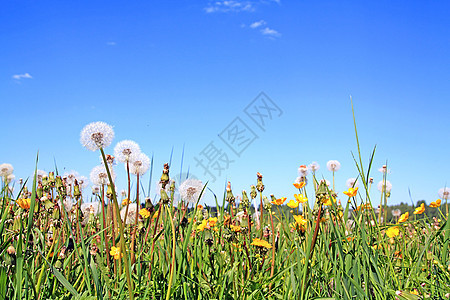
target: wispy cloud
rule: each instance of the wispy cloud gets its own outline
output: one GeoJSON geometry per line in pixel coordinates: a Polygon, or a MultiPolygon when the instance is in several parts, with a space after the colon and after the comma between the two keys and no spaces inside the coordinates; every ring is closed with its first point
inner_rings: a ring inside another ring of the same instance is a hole
{"type": "Polygon", "coordinates": [[[258,29],[258,31],[263,35],[272,38],[280,37],[281,36],[280,32],[272,28],[266,27],[267,23],[265,20],[261,20],[251,23],[249,26],[249,28],[254,29],[258,29]]]}
{"type": "Polygon", "coordinates": [[[254,29],[264,25],[267,23],[263,20],[261,20],[256,22],[255,22],[250,25],[250,28],[254,29]]]}
{"type": "Polygon", "coordinates": [[[28,73],[25,73],[23,74],[16,74],[12,76],[12,78],[17,80],[26,79],[30,79],[34,78],[28,73]]]}
{"type": "Polygon", "coordinates": [[[112,41],[105,43],[109,46],[115,46],[118,44],[115,42],[112,41]]]}
{"type": "Polygon", "coordinates": [[[261,29],[261,33],[264,35],[270,36],[273,37],[278,37],[282,35],[276,30],[272,29],[268,27],[263,28],[265,29],[261,29]]]}
{"type": "Polygon", "coordinates": [[[225,12],[234,12],[249,11],[253,11],[255,10],[254,3],[247,1],[227,0],[223,0],[221,1],[215,1],[211,3],[204,9],[206,13],[225,12]]]}

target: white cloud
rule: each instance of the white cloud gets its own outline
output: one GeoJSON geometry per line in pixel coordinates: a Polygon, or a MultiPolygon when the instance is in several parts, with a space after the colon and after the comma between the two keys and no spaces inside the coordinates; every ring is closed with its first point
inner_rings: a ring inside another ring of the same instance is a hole
{"type": "Polygon", "coordinates": [[[223,1],[216,1],[212,3],[211,3],[204,9],[206,13],[223,12],[233,12],[250,11],[254,11],[255,9],[254,5],[252,2],[248,1],[226,0],[221,0],[223,1]]]}
{"type": "Polygon", "coordinates": [[[17,80],[26,79],[30,79],[33,77],[28,73],[24,73],[26,74],[16,74],[12,76],[12,78],[17,80]]]}
{"type": "Polygon", "coordinates": [[[111,41],[106,43],[108,46],[113,46],[117,45],[116,42],[111,41]]]}
{"type": "Polygon", "coordinates": [[[277,31],[268,27],[267,27],[263,29],[262,28],[261,32],[264,36],[265,35],[273,37],[277,37],[281,35],[278,31],[277,31]]]}
{"type": "Polygon", "coordinates": [[[250,25],[250,28],[254,29],[264,25],[267,23],[263,20],[261,20],[256,22],[255,22],[250,25]]]}

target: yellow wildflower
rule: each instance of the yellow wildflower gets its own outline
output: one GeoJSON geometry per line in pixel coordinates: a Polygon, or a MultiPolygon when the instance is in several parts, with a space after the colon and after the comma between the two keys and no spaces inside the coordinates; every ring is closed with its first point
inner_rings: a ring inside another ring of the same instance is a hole
{"type": "Polygon", "coordinates": [[[271,201],[272,204],[277,205],[281,205],[286,201],[286,197],[282,197],[282,198],[274,200],[275,201],[271,201]]]}
{"type": "Polygon", "coordinates": [[[218,218],[216,217],[212,217],[208,219],[209,225],[212,227],[214,227],[218,221],[218,218]]]}
{"type": "Polygon", "coordinates": [[[358,189],[358,187],[354,187],[356,188],[349,188],[348,191],[344,191],[343,193],[349,197],[353,197],[356,196],[358,189]]]}
{"type": "Polygon", "coordinates": [[[118,260],[119,259],[122,257],[123,257],[123,253],[120,252],[120,248],[118,247],[116,247],[112,246],[110,251],[110,255],[114,257],[114,259],[118,260]]]}
{"type": "Polygon", "coordinates": [[[151,213],[145,208],[144,208],[140,210],[139,213],[144,219],[145,217],[145,219],[150,217],[151,213]]]}
{"type": "Polygon", "coordinates": [[[407,213],[402,214],[399,219],[398,222],[399,223],[401,223],[407,221],[409,217],[409,212],[405,212],[407,213]]]}
{"type": "Polygon", "coordinates": [[[240,232],[241,230],[240,226],[231,225],[230,227],[231,231],[236,232],[240,232]]]}
{"type": "Polygon", "coordinates": [[[392,238],[397,236],[398,234],[399,236],[399,228],[396,226],[392,227],[390,227],[390,228],[386,230],[386,235],[388,235],[388,237],[392,238]]]}
{"type": "Polygon", "coordinates": [[[19,199],[17,200],[17,204],[22,208],[28,210],[30,207],[31,199],[27,198],[23,198],[25,199],[19,199]]]}
{"type": "Polygon", "coordinates": [[[122,206],[125,206],[130,203],[128,198],[124,198],[122,201],[122,206]]]}
{"type": "Polygon", "coordinates": [[[431,204],[429,206],[433,208],[435,208],[440,207],[441,203],[441,199],[437,199],[435,202],[431,202],[431,204]]]}
{"type": "Polygon", "coordinates": [[[419,206],[421,207],[416,208],[414,212],[414,214],[421,214],[425,212],[425,204],[423,203],[419,206]]]}
{"type": "Polygon", "coordinates": [[[207,226],[208,222],[205,218],[199,226],[198,224],[197,230],[201,231],[205,231],[204,230],[207,226]]]}
{"type": "Polygon", "coordinates": [[[294,194],[294,196],[297,202],[302,203],[306,203],[304,202],[308,201],[307,197],[306,197],[302,194],[294,194]]]}
{"type": "Polygon", "coordinates": [[[410,293],[414,295],[419,295],[419,293],[417,289],[413,289],[410,293]]]}
{"type": "Polygon", "coordinates": [[[298,183],[293,183],[294,186],[298,189],[304,188],[303,187],[307,184],[305,182],[302,182],[298,183]]]}
{"type": "Polygon", "coordinates": [[[307,220],[301,215],[293,215],[294,218],[296,222],[299,226],[303,227],[307,224],[307,220]]]}
{"type": "Polygon", "coordinates": [[[294,200],[290,200],[287,204],[288,207],[293,208],[297,208],[299,204],[300,203],[294,200]]]}
{"type": "MultiPolygon", "coordinates": [[[[331,206],[332,204],[331,199],[330,201],[330,197],[327,197],[325,202],[323,204],[326,206],[331,206]]],[[[336,198],[332,197],[331,197],[333,200],[333,202],[336,202],[336,198]]]]}
{"type": "Polygon", "coordinates": [[[156,219],[158,216],[158,212],[156,212],[155,214],[154,212],[153,219],[156,219]]]}
{"type": "Polygon", "coordinates": [[[263,247],[269,249],[273,247],[267,242],[267,241],[256,238],[255,238],[251,244],[252,245],[259,247],[263,247]]]}

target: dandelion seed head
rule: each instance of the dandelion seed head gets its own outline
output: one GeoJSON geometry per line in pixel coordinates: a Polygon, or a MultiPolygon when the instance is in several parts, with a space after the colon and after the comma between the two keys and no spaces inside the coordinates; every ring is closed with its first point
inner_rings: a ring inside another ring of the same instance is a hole
{"type": "Polygon", "coordinates": [[[401,214],[401,210],[399,209],[396,209],[392,210],[392,215],[395,217],[399,217],[401,214]]]}
{"type": "Polygon", "coordinates": [[[0,176],[5,177],[11,174],[12,174],[14,169],[12,165],[8,163],[4,163],[0,165],[0,176]]]}
{"type": "Polygon", "coordinates": [[[392,185],[387,179],[386,182],[383,180],[378,183],[377,187],[380,192],[385,192],[389,193],[390,192],[392,188],[392,185]]]}
{"type": "Polygon", "coordinates": [[[85,126],[81,132],[80,136],[80,140],[81,144],[89,150],[95,151],[101,148],[104,148],[110,145],[114,137],[114,133],[113,128],[109,125],[103,122],[94,122],[85,126]]]}
{"type": "Polygon", "coordinates": [[[130,160],[130,165],[129,163],[130,171],[131,173],[137,175],[141,175],[145,174],[148,170],[150,165],[150,160],[148,156],[143,153],[139,152],[140,153],[133,154],[131,155],[130,160]]]}
{"type": "Polygon", "coordinates": [[[445,187],[440,189],[439,189],[438,193],[440,198],[444,200],[446,200],[450,199],[450,189],[449,187],[445,187]]]}
{"type": "Polygon", "coordinates": [[[6,181],[7,183],[11,183],[13,180],[14,182],[15,176],[14,174],[8,174],[10,175],[6,176],[6,181]]]}
{"type": "Polygon", "coordinates": [[[42,178],[47,177],[48,175],[48,173],[42,170],[38,169],[36,173],[36,178],[38,182],[42,180],[42,178]]]}
{"type": "Polygon", "coordinates": [[[305,187],[307,185],[308,181],[306,176],[300,176],[295,179],[295,183],[298,183],[299,184],[303,182],[305,183],[305,187]]]}
{"type": "Polygon", "coordinates": [[[114,154],[119,162],[124,163],[131,160],[130,159],[131,155],[137,154],[141,152],[139,145],[135,142],[131,140],[124,140],[120,142],[114,147],[114,154]]]}
{"type": "Polygon", "coordinates": [[[305,165],[301,165],[298,169],[298,174],[301,176],[307,176],[308,174],[308,167],[305,165]]]}
{"type": "Polygon", "coordinates": [[[347,188],[351,188],[358,187],[359,185],[359,180],[358,182],[356,178],[349,178],[346,182],[346,184],[347,188]]]}
{"type": "MultiPolygon", "coordinates": [[[[101,186],[102,185],[110,184],[106,168],[102,165],[98,165],[91,170],[90,177],[90,181],[95,185],[101,186]]],[[[115,179],[115,174],[112,168],[110,168],[111,175],[113,182],[115,179]]]]}
{"type": "Polygon", "coordinates": [[[75,171],[72,170],[72,171],[64,173],[63,177],[65,177],[68,185],[73,185],[75,181],[76,178],[79,177],[79,173],[75,171]]]}
{"type": "Polygon", "coordinates": [[[197,179],[187,179],[180,185],[179,190],[182,199],[190,203],[191,203],[195,204],[197,201],[203,188],[203,182],[197,179]]]}
{"type": "Polygon", "coordinates": [[[340,162],[336,160],[331,160],[327,162],[327,166],[328,170],[334,172],[339,170],[341,166],[340,162]]]}
{"type": "Polygon", "coordinates": [[[312,162],[308,167],[312,172],[315,172],[320,169],[320,165],[316,162],[312,162]]]}
{"type": "MultiPolygon", "coordinates": [[[[132,224],[134,224],[136,219],[136,212],[138,208],[137,204],[135,203],[130,203],[128,206],[128,213],[126,219],[126,223],[127,225],[132,224]]],[[[124,221],[125,220],[126,206],[121,209],[120,214],[122,221],[124,221]]]]}

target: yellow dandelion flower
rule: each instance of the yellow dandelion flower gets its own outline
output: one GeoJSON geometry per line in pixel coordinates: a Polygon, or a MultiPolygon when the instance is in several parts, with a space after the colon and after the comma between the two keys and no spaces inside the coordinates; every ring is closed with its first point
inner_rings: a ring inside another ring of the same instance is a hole
{"type": "Polygon", "coordinates": [[[405,212],[407,213],[402,214],[399,219],[398,222],[399,223],[401,223],[407,221],[409,217],[409,212],[405,212]]]}
{"type": "Polygon", "coordinates": [[[306,197],[302,194],[294,194],[294,196],[297,202],[302,203],[304,203],[308,201],[307,197],[306,197]]]}
{"type": "Polygon", "coordinates": [[[277,205],[281,205],[286,201],[286,197],[282,197],[282,198],[277,199],[273,201],[271,201],[272,204],[277,205]]]}
{"type": "Polygon", "coordinates": [[[435,202],[431,202],[431,204],[429,206],[433,208],[435,208],[440,207],[441,203],[441,199],[437,199],[435,202]]]}
{"type": "Polygon", "coordinates": [[[236,232],[240,232],[241,230],[240,226],[231,225],[230,227],[231,231],[236,232]]]}
{"type": "Polygon", "coordinates": [[[349,188],[348,191],[344,191],[343,193],[349,197],[353,197],[356,196],[358,189],[358,187],[354,187],[356,188],[349,188]]]}
{"type": "Polygon", "coordinates": [[[31,199],[27,198],[23,198],[25,199],[19,199],[17,200],[17,204],[22,208],[28,210],[30,207],[31,199]]]}
{"type": "Polygon", "coordinates": [[[158,217],[158,212],[154,213],[154,214],[152,218],[155,219],[158,217]]]}
{"type": "Polygon", "coordinates": [[[410,293],[414,295],[419,295],[419,293],[417,289],[413,289],[410,293]]]}
{"type": "Polygon", "coordinates": [[[299,202],[298,202],[294,200],[290,200],[287,204],[288,207],[293,208],[293,209],[298,207],[299,206],[299,202]]]}
{"type": "Polygon", "coordinates": [[[307,224],[307,220],[301,215],[293,215],[294,218],[297,224],[302,227],[306,225],[307,224]]]}
{"type": "MultiPolygon", "coordinates": [[[[327,197],[326,201],[323,203],[325,206],[331,206],[332,204],[331,199],[330,201],[330,197],[327,197]]],[[[333,200],[333,202],[336,202],[336,198],[332,197],[331,197],[333,200]]]]}
{"type": "Polygon", "coordinates": [[[139,213],[144,219],[145,217],[145,219],[150,217],[151,213],[145,208],[144,208],[140,210],[139,213]]]}
{"type": "Polygon", "coordinates": [[[112,246],[110,251],[110,255],[114,257],[114,259],[118,260],[119,259],[123,257],[123,253],[120,252],[120,248],[118,247],[116,247],[112,246]]]}
{"type": "Polygon", "coordinates": [[[214,227],[218,221],[218,218],[216,217],[212,217],[208,219],[209,225],[212,227],[214,227]]]}
{"type": "Polygon", "coordinates": [[[419,206],[421,207],[416,208],[414,212],[414,214],[421,214],[425,212],[425,204],[423,203],[419,206]]]}
{"type": "Polygon", "coordinates": [[[130,203],[128,198],[124,198],[122,201],[122,206],[125,206],[130,203]]]}
{"type": "Polygon", "coordinates": [[[392,227],[390,227],[390,228],[386,230],[386,235],[391,238],[395,237],[399,235],[399,228],[396,226],[392,227]]]}
{"type": "Polygon", "coordinates": [[[307,184],[305,182],[302,182],[298,183],[293,183],[294,186],[298,189],[304,188],[303,187],[307,184]]]}
{"type": "Polygon", "coordinates": [[[207,227],[208,223],[208,220],[204,219],[200,225],[198,225],[197,230],[200,231],[205,231],[203,230],[207,227]]]}
{"type": "Polygon", "coordinates": [[[252,245],[259,247],[263,247],[268,249],[272,248],[272,244],[271,246],[267,241],[256,238],[255,238],[251,244],[252,245]]]}

